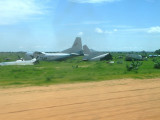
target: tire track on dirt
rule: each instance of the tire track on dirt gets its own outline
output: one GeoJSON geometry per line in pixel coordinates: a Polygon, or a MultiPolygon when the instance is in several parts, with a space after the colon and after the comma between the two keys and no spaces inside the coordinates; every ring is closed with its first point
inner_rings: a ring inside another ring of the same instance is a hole
{"type": "MultiPolygon", "coordinates": [[[[112,110],[108,110],[108,108],[110,109],[117,107],[122,107],[120,106],[124,107],[123,106],[125,107],[133,105],[137,105],[135,104],[139,105],[139,103],[143,104],[144,103],[145,104],[151,102],[155,102],[160,101],[160,99],[154,99],[156,100],[151,100],[147,101],[139,102],[131,104],[118,105],[113,107],[109,107],[111,108],[108,107],[105,107],[101,109],[98,109],[98,112],[96,114],[102,114],[108,112],[109,113],[110,111],[110,113],[119,111],[126,110],[126,109],[112,110]],[[103,112],[101,110],[107,110],[103,112]]],[[[81,115],[73,116],[70,118],[74,118],[83,117],[91,116],[96,115],[94,114],[88,114],[86,115],[81,115]]],[[[121,113],[117,114],[104,116],[106,117],[110,116],[121,115],[121,113]]],[[[92,111],[97,111],[97,109],[96,109],[92,111]]],[[[123,112],[124,114],[127,112],[123,112]]],[[[160,108],[160,106],[157,107],[160,108]]]]}
{"type": "MultiPolygon", "coordinates": [[[[135,92],[138,91],[151,90],[155,89],[159,89],[160,87],[154,87],[150,88],[145,88],[133,89],[121,91],[108,92],[102,93],[92,94],[88,95],[76,96],[62,97],[58,97],[53,99],[64,99],[72,97],[72,98],[77,97],[75,98],[80,97],[86,97],[99,95],[103,95],[113,93],[119,93],[128,92],[132,91],[130,92],[135,91],[135,92]]],[[[7,104],[3,104],[6,105],[20,104],[32,102],[36,102],[36,100],[32,101],[26,102],[19,102],[7,104]]],[[[46,97],[46,99],[47,99],[47,98],[46,97]]]]}
{"type": "Polygon", "coordinates": [[[132,80],[128,79],[124,80],[117,80],[101,82],[90,83],[80,84],[70,84],[57,86],[41,87],[35,87],[4,89],[0,92],[0,108],[0,119],[3,120],[107,120],[160,120],[160,78],[155,79],[143,80],[132,80]]]}
{"type": "Polygon", "coordinates": [[[159,107],[150,107],[143,109],[135,110],[127,112],[123,112],[115,115],[109,115],[101,117],[98,118],[101,119],[108,117],[106,118],[113,117],[119,115],[125,114],[125,115],[129,113],[133,113],[143,111],[147,111],[153,109],[160,109],[160,105],[159,107]]]}
{"type": "Polygon", "coordinates": [[[27,109],[15,111],[8,112],[4,113],[0,113],[1,114],[12,114],[17,113],[30,111],[44,109],[49,109],[59,107],[69,106],[76,105],[80,104],[93,103],[104,101],[111,100],[119,99],[128,98],[137,97],[147,95],[160,94],[160,92],[156,92],[156,93],[145,94],[137,95],[130,96],[120,97],[111,98],[103,99],[96,100],[83,102],[72,103],[70,104],[66,104],[55,106],[51,106],[39,108],[27,109]]]}
{"type": "MultiPolygon", "coordinates": [[[[46,118],[54,117],[61,116],[70,115],[78,113],[79,114],[80,113],[84,113],[88,111],[97,111],[97,109],[101,110],[104,109],[108,109],[122,106],[127,106],[134,105],[138,104],[151,102],[160,101],[160,99],[155,99],[153,100],[144,101],[138,102],[133,102],[128,104],[116,105],[104,107],[101,107],[93,109],[81,110],[82,111],[71,112],[64,114],[59,114],[47,116],[43,117],[46,118]]],[[[72,116],[75,118],[82,116],[89,116],[87,115],[82,115],[78,116],[72,116]]],[[[41,118],[39,118],[34,119],[37,120],[41,118]]]]}

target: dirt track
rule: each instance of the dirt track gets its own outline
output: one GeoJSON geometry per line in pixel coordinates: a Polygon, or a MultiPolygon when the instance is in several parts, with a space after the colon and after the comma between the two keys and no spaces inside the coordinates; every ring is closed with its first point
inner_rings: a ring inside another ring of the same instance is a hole
{"type": "Polygon", "coordinates": [[[133,80],[117,80],[101,82],[87,83],[77,84],[61,85],[45,87],[34,87],[20,88],[0,89],[0,120],[160,120],[160,79],[140,80],[133,80]]]}

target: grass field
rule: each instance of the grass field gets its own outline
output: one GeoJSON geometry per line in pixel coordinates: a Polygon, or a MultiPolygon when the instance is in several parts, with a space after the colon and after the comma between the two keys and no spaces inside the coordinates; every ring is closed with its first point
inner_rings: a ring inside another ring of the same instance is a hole
{"type": "Polygon", "coordinates": [[[15,85],[18,86],[39,85],[48,85],[52,84],[69,83],[81,82],[98,81],[117,79],[130,78],[140,79],[151,78],[156,78],[160,77],[160,70],[153,67],[154,63],[151,58],[147,61],[143,61],[143,65],[140,67],[138,71],[127,71],[126,66],[126,64],[130,64],[130,62],[123,61],[123,64],[117,64],[117,60],[114,59],[115,63],[115,64],[109,64],[104,61],[92,62],[86,61],[81,61],[82,57],[78,57],[76,58],[70,59],[66,61],[62,61],[60,62],[56,61],[50,62],[39,62],[41,63],[33,66],[0,66],[0,86],[3,87],[15,85]]]}

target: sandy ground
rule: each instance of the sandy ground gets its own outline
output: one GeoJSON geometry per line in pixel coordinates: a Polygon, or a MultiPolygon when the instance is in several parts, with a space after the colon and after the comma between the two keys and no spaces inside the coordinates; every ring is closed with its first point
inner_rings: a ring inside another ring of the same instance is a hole
{"type": "Polygon", "coordinates": [[[136,80],[128,79],[123,80],[116,80],[99,82],[87,83],[74,84],[58,85],[46,87],[32,87],[18,88],[0,89],[0,120],[160,120],[160,79],[136,80]]]}

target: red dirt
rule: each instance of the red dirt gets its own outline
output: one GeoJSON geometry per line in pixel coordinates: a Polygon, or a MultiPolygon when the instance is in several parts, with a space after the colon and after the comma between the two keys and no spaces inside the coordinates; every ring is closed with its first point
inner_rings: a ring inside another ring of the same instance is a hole
{"type": "Polygon", "coordinates": [[[129,79],[123,80],[116,80],[100,82],[86,83],[74,84],[58,85],[46,87],[32,87],[18,88],[0,89],[0,120],[160,120],[160,79],[135,80],[129,79]]]}

